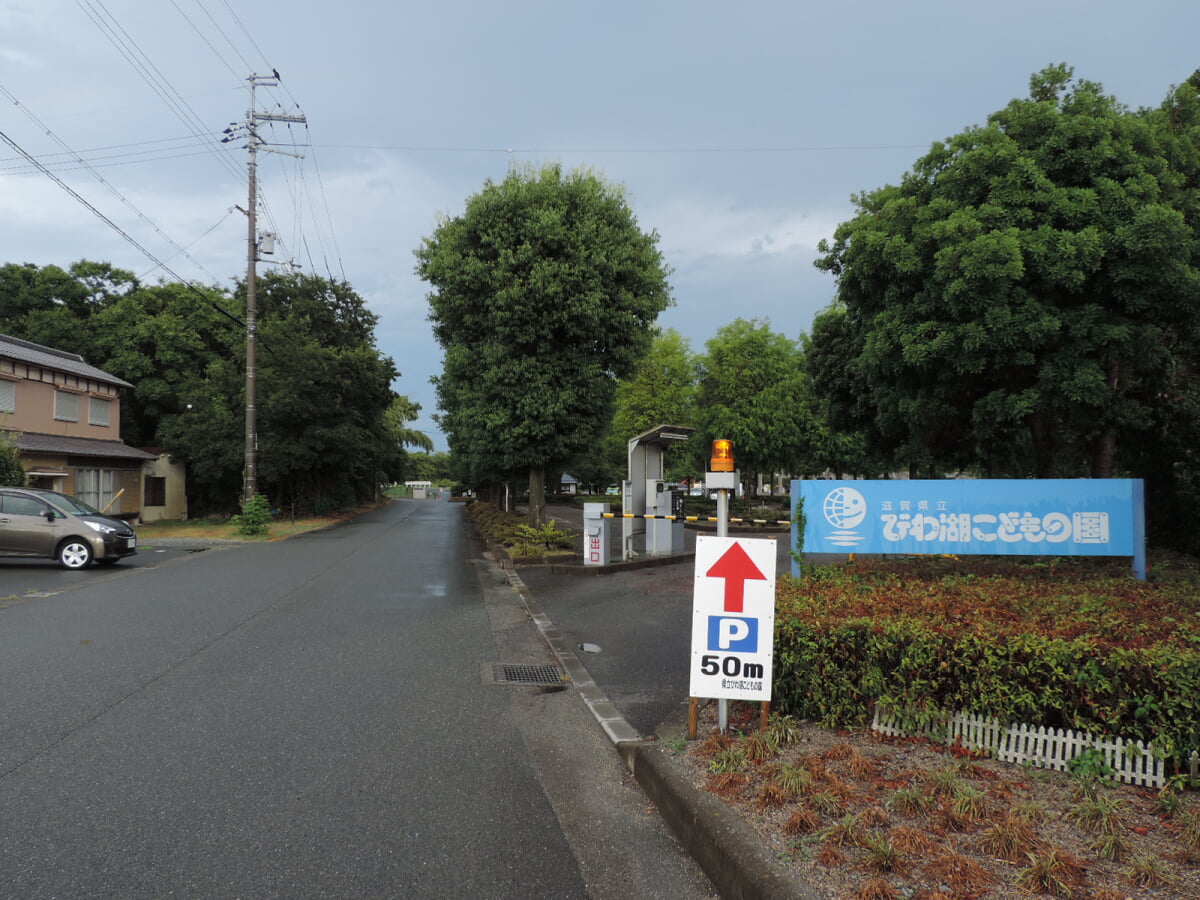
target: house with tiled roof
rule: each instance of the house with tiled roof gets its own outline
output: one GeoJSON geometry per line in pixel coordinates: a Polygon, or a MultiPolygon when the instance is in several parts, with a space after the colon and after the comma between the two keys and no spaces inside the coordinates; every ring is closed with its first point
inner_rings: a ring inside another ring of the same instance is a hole
{"type": "Polygon", "coordinates": [[[160,518],[169,516],[148,514],[152,508],[167,508],[168,481],[174,482],[172,491],[183,497],[182,474],[163,471],[172,467],[162,454],[126,445],[120,438],[120,392],[134,386],[87,363],[81,356],[0,334],[0,427],[18,447],[29,485],[67,493],[124,518],[160,518]]]}

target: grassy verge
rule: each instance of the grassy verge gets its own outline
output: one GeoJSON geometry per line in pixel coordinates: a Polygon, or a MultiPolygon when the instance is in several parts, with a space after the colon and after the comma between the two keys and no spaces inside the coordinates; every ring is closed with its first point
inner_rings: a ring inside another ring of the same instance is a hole
{"type": "Polygon", "coordinates": [[[163,539],[234,540],[257,542],[283,539],[297,534],[322,528],[347,519],[373,508],[367,505],[351,510],[347,510],[327,515],[292,519],[283,517],[272,520],[265,535],[247,536],[238,533],[238,529],[229,519],[217,520],[211,519],[155,522],[136,526],[139,542],[143,545],[152,545],[154,541],[163,539]]]}
{"type": "Polygon", "coordinates": [[[488,536],[514,559],[531,559],[567,558],[576,554],[575,544],[576,536],[570,532],[559,528],[551,522],[536,528],[529,526],[524,515],[499,510],[491,504],[477,501],[468,505],[468,513],[482,533],[488,536]]]}
{"type": "Polygon", "coordinates": [[[974,713],[998,719],[1151,741],[1169,758],[1200,748],[1200,703],[1200,601],[1194,560],[1155,559],[1152,582],[1135,582],[1123,560],[1054,559],[1034,561],[979,557],[960,559],[924,557],[810,568],[806,579],[781,578],[777,594],[775,704],[779,711],[830,726],[865,725],[876,705],[901,717],[906,728],[940,722],[953,712],[974,713]]]}

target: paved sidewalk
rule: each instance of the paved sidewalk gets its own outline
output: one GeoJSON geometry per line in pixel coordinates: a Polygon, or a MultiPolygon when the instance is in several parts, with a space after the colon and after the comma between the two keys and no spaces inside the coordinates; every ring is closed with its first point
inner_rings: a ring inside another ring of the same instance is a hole
{"type": "MultiPolygon", "coordinates": [[[[519,566],[509,576],[537,627],[572,680],[578,692],[660,814],[724,896],[814,900],[818,896],[769,853],[755,832],[721,801],[693,787],[657,739],[660,735],[677,736],[685,732],[694,573],[695,530],[688,529],[687,557],[602,567],[599,576],[572,564],[519,566]]],[[[582,530],[581,511],[567,507],[553,507],[549,513],[564,526],[582,530]]],[[[790,565],[787,532],[778,533],[778,571],[785,573],[790,565]]]]}

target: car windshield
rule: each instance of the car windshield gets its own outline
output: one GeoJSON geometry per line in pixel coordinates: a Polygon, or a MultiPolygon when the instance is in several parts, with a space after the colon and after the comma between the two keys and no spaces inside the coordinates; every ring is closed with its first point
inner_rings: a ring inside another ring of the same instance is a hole
{"type": "Polygon", "coordinates": [[[81,514],[100,515],[100,511],[93,507],[89,504],[75,497],[57,493],[49,493],[44,495],[49,501],[58,506],[77,514],[81,514]]]}

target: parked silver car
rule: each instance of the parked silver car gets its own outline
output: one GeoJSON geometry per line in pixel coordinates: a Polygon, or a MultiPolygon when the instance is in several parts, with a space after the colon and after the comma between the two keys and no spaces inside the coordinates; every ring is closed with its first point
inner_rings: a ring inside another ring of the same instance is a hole
{"type": "Polygon", "coordinates": [[[136,536],[133,528],[125,521],[105,515],[80,499],[52,491],[28,488],[0,487],[0,557],[54,558],[66,569],[82,569],[95,562],[101,565],[113,565],[122,558],[136,553],[136,536]]]}

